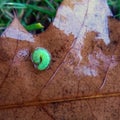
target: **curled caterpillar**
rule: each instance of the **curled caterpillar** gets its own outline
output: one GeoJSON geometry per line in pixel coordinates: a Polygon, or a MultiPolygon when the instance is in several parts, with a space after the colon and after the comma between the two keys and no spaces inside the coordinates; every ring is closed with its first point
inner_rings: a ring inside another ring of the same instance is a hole
{"type": "Polygon", "coordinates": [[[38,47],[40,48],[36,48],[33,52],[31,56],[32,62],[34,63],[38,70],[46,70],[44,69],[48,68],[49,65],[51,61],[51,56],[49,52],[49,51],[44,48],[38,47]]]}

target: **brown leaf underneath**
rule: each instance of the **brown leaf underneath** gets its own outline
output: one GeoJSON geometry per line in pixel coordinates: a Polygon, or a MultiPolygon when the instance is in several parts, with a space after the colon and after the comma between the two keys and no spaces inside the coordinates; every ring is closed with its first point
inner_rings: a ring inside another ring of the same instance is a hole
{"type": "MultiPolygon", "coordinates": [[[[50,26],[45,32],[41,34],[34,37],[35,41],[34,42],[26,41],[21,41],[17,39],[4,38],[0,38],[0,67],[1,65],[0,72],[0,118],[4,120],[10,119],[11,120],[15,119],[38,120],[38,119],[45,120],[79,120],[83,119],[85,120],[89,119],[96,120],[96,119],[105,120],[109,119],[114,120],[119,120],[120,108],[120,80],[119,75],[120,71],[119,62],[119,47],[120,23],[113,19],[109,19],[110,42],[107,46],[103,39],[95,40],[99,33],[93,32],[86,32],[84,39],[84,45],[79,44],[79,36],[74,38],[73,34],[66,35],[64,30],[62,31],[57,28],[52,24],[50,26]],[[34,68],[30,57],[32,51],[37,47],[43,47],[49,50],[52,56],[52,61],[50,66],[47,70],[43,71],[39,71],[34,68]],[[106,78],[107,80],[102,89],[99,89],[101,85],[106,78]],[[80,60],[80,55],[82,56],[82,60],[80,60]],[[74,44],[78,42],[78,44],[74,44]]],[[[83,12],[85,13],[83,22],[81,23],[79,28],[78,33],[82,31],[86,23],[87,16],[89,9],[89,0],[88,0],[87,9],[83,12]]],[[[67,0],[63,4],[70,6],[74,7],[73,3],[67,0]]],[[[64,17],[58,19],[65,20],[64,17]]],[[[60,25],[62,26],[62,21],[60,21],[60,25]]]]}

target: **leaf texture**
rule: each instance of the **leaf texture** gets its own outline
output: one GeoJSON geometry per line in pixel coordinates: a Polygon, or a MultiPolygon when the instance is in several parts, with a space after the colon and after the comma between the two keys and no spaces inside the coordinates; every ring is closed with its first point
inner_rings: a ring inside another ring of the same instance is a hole
{"type": "Polygon", "coordinates": [[[0,119],[3,120],[39,120],[37,119],[46,120],[107,120],[120,120],[120,79],[119,75],[120,71],[120,62],[119,64],[120,54],[119,56],[120,50],[119,48],[120,42],[119,38],[120,34],[120,22],[108,16],[112,15],[106,3],[106,0],[64,0],[58,10],[56,17],[54,21],[44,33],[37,35],[32,35],[25,30],[21,25],[16,17],[8,28],[3,33],[0,39],[0,109],[0,119]],[[31,52],[37,47],[43,47],[47,49],[51,54],[52,60],[51,64],[47,70],[43,71],[38,71],[34,66],[31,60],[31,52]],[[8,34],[11,33],[10,28],[14,31],[18,31],[14,37],[8,34]]]}

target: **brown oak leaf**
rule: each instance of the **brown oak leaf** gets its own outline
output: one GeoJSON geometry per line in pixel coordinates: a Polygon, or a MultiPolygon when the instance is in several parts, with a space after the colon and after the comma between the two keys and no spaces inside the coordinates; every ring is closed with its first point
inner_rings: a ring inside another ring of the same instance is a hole
{"type": "Polygon", "coordinates": [[[47,30],[41,34],[33,35],[27,32],[16,17],[14,19],[10,26],[5,30],[0,38],[0,107],[0,120],[70,120],[120,120],[120,76],[119,78],[120,70],[120,39],[120,22],[112,18],[112,14],[108,8],[106,0],[64,0],[59,8],[53,23],[49,26],[47,30]],[[34,66],[31,60],[31,54],[36,47],[43,47],[50,51],[52,58],[49,68],[43,71],[38,71],[34,66]]]}

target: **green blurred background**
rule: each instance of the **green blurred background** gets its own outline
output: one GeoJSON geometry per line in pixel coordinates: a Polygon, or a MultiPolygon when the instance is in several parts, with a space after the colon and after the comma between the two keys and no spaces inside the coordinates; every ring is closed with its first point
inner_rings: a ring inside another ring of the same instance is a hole
{"type": "MultiPolygon", "coordinates": [[[[0,0],[0,34],[2,33],[5,28],[9,25],[14,17],[14,13],[16,13],[19,19],[22,24],[26,29],[34,34],[40,33],[41,32],[45,30],[53,20],[55,16],[57,9],[58,8],[60,4],[63,0],[0,0]]],[[[115,18],[120,20],[120,0],[107,0],[110,7],[113,13],[115,18]]]]}

